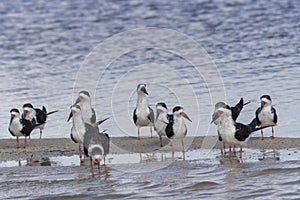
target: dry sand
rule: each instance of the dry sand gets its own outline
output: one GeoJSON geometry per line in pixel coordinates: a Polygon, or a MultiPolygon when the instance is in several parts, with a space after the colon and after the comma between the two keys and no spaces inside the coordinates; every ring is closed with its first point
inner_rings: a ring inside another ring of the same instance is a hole
{"type": "MultiPolygon", "coordinates": [[[[26,149],[22,148],[18,149],[16,147],[16,139],[0,139],[0,161],[29,159],[32,154],[36,158],[55,156],[70,156],[78,153],[78,144],[73,143],[69,138],[61,138],[59,139],[32,139],[28,140],[26,149]]],[[[170,152],[169,140],[165,138],[163,141],[164,147],[160,148],[159,145],[159,141],[158,137],[148,138],[142,138],[138,141],[136,137],[111,137],[110,154],[131,153],[161,152],[163,151],[170,152]]],[[[265,138],[265,141],[260,138],[251,137],[246,146],[247,148],[266,149],[282,149],[295,148],[300,149],[300,138],[277,138],[273,139],[269,138],[265,138]]],[[[218,142],[217,137],[203,137],[189,137],[185,138],[185,146],[186,151],[194,149],[205,148],[221,148],[220,142],[218,142]]],[[[181,151],[181,145],[179,142],[174,145],[176,151],[181,151]]],[[[24,141],[21,138],[20,145],[22,146],[24,141]]]]}

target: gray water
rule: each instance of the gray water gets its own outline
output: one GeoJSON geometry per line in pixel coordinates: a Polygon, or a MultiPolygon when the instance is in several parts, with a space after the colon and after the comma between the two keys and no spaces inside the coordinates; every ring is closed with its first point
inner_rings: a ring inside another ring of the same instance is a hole
{"type": "Polygon", "coordinates": [[[202,150],[186,151],[186,160],[182,161],[180,153],[175,153],[175,160],[172,161],[170,153],[163,153],[108,155],[108,166],[101,166],[99,171],[95,165],[93,171],[88,166],[79,166],[79,156],[50,158],[53,166],[34,167],[26,165],[26,161],[20,161],[21,167],[11,167],[17,166],[17,162],[7,162],[1,163],[0,194],[2,198],[13,199],[96,199],[101,197],[107,199],[126,199],[149,198],[184,199],[188,198],[213,199],[298,199],[300,194],[299,183],[299,154],[297,150],[293,149],[281,151],[268,150],[262,151],[247,149],[242,163],[239,158],[233,157],[220,156],[219,150],[206,151],[202,150]]]}
{"type": "MultiPolygon", "coordinates": [[[[49,116],[43,137],[49,138],[69,137],[71,124],[66,122],[70,106],[82,88],[91,92],[93,105],[96,109],[98,118],[113,117],[102,126],[113,136],[136,136],[137,131],[131,120],[136,100],[135,89],[137,83],[146,82],[149,95],[149,102],[152,107],[159,101],[166,101],[170,108],[180,103],[194,123],[187,122],[189,135],[216,135],[216,128],[209,124],[214,104],[222,99],[232,106],[242,97],[253,102],[245,107],[238,121],[245,123],[250,122],[259,104],[259,97],[264,94],[270,94],[279,116],[279,122],[275,129],[275,136],[284,137],[298,137],[300,120],[297,107],[300,103],[300,72],[299,68],[300,36],[300,4],[296,1],[237,1],[233,2],[215,1],[153,1],[149,2],[137,1],[106,2],[102,1],[0,1],[0,76],[1,80],[0,115],[0,138],[10,138],[8,128],[10,108],[16,107],[20,109],[24,103],[30,102],[36,107],[46,106],[49,111],[58,109],[59,112],[49,116]]],[[[1,169],[1,195],[10,198],[90,198],[104,196],[108,198],[169,197],[185,198],[189,196],[194,197],[223,199],[248,197],[253,199],[263,194],[263,199],[291,199],[299,194],[299,159],[290,160],[283,156],[280,161],[261,162],[254,158],[248,157],[243,164],[229,165],[220,164],[218,152],[212,152],[207,160],[197,155],[190,156],[195,160],[177,161],[160,170],[150,173],[126,173],[117,170],[119,163],[108,165],[104,175],[94,179],[89,172],[89,167],[75,166],[71,164],[48,167],[25,167],[16,168],[13,164],[1,169]]],[[[149,161],[149,166],[157,166],[162,161],[149,161]]],[[[139,169],[144,165],[137,162],[135,166],[139,169]]],[[[38,137],[38,131],[34,131],[32,138],[38,137]]],[[[142,130],[142,135],[146,136],[148,130],[142,130]]],[[[126,164],[124,168],[131,168],[131,164],[126,164]]],[[[267,137],[271,130],[265,130],[267,137]]],[[[286,155],[285,151],[279,155],[286,155]]]]}

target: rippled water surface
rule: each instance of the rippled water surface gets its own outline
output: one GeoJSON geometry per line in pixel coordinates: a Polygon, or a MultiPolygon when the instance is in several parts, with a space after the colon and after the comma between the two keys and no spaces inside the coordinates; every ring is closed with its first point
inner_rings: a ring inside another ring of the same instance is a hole
{"type": "MultiPolygon", "coordinates": [[[[114,116],[103,126],[113,136],[136,135],[136,129],[131,120],[136,100],[135,89],[137,83],[146,82],[149,95],[149,102],[152,107],[159,101],[166,101],[170,108],[177,104],[181,104],[194,122],[187,124],[190,135],[216,135],[215,127],[209,125],[214,103],[223,99],[230,105],[234,104],[242,97],[253,102],[245,107],[239,119],[243,123],[250,122],[259,104],[259,97],[263,94],[270,94],[279,116],[279,122],[275,130],[275,136],[288,137],[299,137],[300,73],[300,22],[300,4],[296,1],[203,1],[91,1],[0,1],[0,75],[1,81],[0,94],[0,138],[9,138],[8,126],[10,109],[16,107],[20,109],[24,103],[30,102],[37,107],[46,106],[49,111],[58,109],[59,112],[49,116],[43,137],[50,138],[69,137],[71,124],[66,123],[70,107],[80,89],[89,90],[99,119],[109,116],[114,116]],[[164,28],[168,34],[154,34],[158,28],[164,28]],[[135,34],[147,27],[153,27],[142,34],[135,34]],[[199,51],[192,51],[195,44],[199,51]]],[[[175,162],[159,160],[160,155],[156,155],[147,162],[139,163],[140,157],[136,154],[126,157],[131,163],[124,162],[119,154],[112,156],[111,163],[96,176],[92,177],[88,166],[78,166],[75,158],[50,158],[58,164],[50,167],[17,167],[18,161],[1,163],[0,176],[0,197],[28,199],[33,198],[68,199],[69,197],[81,199],[96,197],[117,198],[163,197],[185,199],[189,197],[195,198],[236,199],[247,197],[251,199],[260,197],[278,199],[288,199],[299,198],[299,155],[289,159],[288,150],[280,152],[280,160],[259,161],[256,151],[242,163],[219,158],[219,152],[212,151],[206,159],[200,156],[201,152],[189,152],[190,159],[175,162]],[[147,168],[163,166],[160,170],[142,172],[143,166],[147,168]],[[130,173],[126,169],[133,169],[130,173]]],[[[38,130],[31,137],[38,137],[38,130]]],[[[27,161],[20,161],[22,166],[27,161]]]]}
{"type": "Polygon", "coordinates": [[[63,156],[50,158],[53,166],[26,166],[26,161],[21,161],[18,168],[19,163],[7,162],[0,163],[1,168],[0,179],[1,197],[29,199],[43,198],[52,199],[79,199],[104,197],[108,199],[121,198],[132,199],[149,197],[154,198],[169,198],[184,199],[188,198],[215,199],[254,199],[258,198],[263,199],[272,197],[278,199],[284,198],[289,199],[299,198],[300,193],[299,186],[299,152],[293,149],[281,151],[261,151],[246,149],[243,161],[235,157],[221,157],[218,149],[209,152],[202,150],[186,151],[186,161],[182,160],[180,153],[175,154],[175,161],[172,161],[170,153],[163,153],[108,155],[108,166],[101,166],[99,171],[95,165],[93,172],[88,165],[80,166],[78,156],[67,157],[63,156]]]}

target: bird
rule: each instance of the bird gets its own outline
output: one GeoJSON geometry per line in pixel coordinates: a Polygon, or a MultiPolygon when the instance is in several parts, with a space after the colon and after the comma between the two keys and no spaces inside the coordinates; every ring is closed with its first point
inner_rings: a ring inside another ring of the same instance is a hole
{"type": "MultiPolygon", "coordinates": [[[[270,96],[268,95],[262,95],[260,98],[261,102],[261,106],[256,110],[255,115],[257,120],[257,124],[259,127],[263,127],[265,128],[271,126],[272,126],[272,139],[274,139],[274,126],[277,124],[278,118],[276,111],[276,110],[272,105],[272,101],[270,96]]],[[[263,129],[261,129],[262,140],[264,140],[263,129]]]]}
{"type": "Polygon", "coordinates": [[[35,108],[34,108],[36,112],[36,121],[37,123],[35,128],[39,128],[40,130],[40,140],[42,137],[42,132],[46,123],[47,117],[47,116],[52,114],[58,112],[58,110],[53,111],[48,113],[44,105],[42,108],[43,109],[35,108]]]}
{"type": "MultiPolygon", "coordinates": [[[[240,98],[240,101],[233,107],[232,107],[228,105],[223,102],[219,102],[215,104],[215,108],[214,112],[212,116],[212,120],[211,123],[213,123],[216,125],[218,125],[220,122],[221,118],[219,118],[217,112],[218,108],[226,108],[230,109],[232,113],[232,117],[233,121],[236,121],[238,117],[244,106],[250,103],[250,101],[244,103],[244,99],[242,98],[240,98]]],[[[226,143],[222,142],[222,138],[219,133],[219,130],[217,130],[218,134],[218,137],[219,141],[223,143],[224,154],[226,154],[225,145],[225,144],[226,143]]],[[[229,151],[231,154],[231,146],[229,146],[229,151]]],[[[233,150],[234,148],[234,152],[236,152],[235,147],[234,145],[233,150]]]]}
{"type": "Polygon", "coordinates": [[[260,129],[261,128],[256,128],[257,124],[257,121],[255,117],[250,123],[246,125],[238,122],[235,122],[232,117],[232,113],[231,109],[221,107],[217,109],[217,116],[221,118],[219,123],[218,126],[219,133],[224,143],[231,145],[240,145],[240,157],[242,160],[242,145],[246,143],[251,133],[260,129]]]}
{"type": "Polygon", "coordinates": [[[24,148],[26,148],[27,138],[28,137],[29,137],[32,131],[35,127],[36,123],[36,121],[34,117],[35,116],[35,112],[31,104],[24,104],[23,109],[24,107],[23,113],[21,119],[20,117],[20,113],[18,109],[16,108],[11,109],[10,114],[11,114],[11,118],[9,126],[9,133],[10,131],[11,135],[16,136],[17,144],[17,148],[19,148],[20,147],[19,142],[19,136],[25,136],[24,143],[24,148]]]}
{"type": "Polygon", "coordinates": [[[20,117],[20,113],[18,109],[16,108],[14,108],[10,110],[11,117],[9,125],[9,131],[11,134],[11,135],[16,137],[17,147],[18,148],[20,148],[19,141],[19,137],[21,136],[25,136],[24,144],[24,148],[26,148],[26,137],[30,135],[31,131],[31,124],[30,122],[26,120],[22,120],[20,117]]]}
{"type": "Polygon", "coordinates": [[[23,118],[30,121],[34,120],[36,123],[36,112],[33,106],[31,106],[33,105],[29,103],[25,103],[23,106],[23,110],[22,117],[23,118]]]}
{"type": "Polygon", "coordinates": [[[104,132],[100,132],[94,127],[87,124],[86,127],[86,134],[84,134],[84,145],[83,143],[84,148],[84,152],[86,156],[90,158],[90,165],[93,170],[93,162],[97,164],[98,168],[102,159],[104,163],[105,166],[105,158],[106,156],[109,152],[109,146],[110,138],[108,134],[104,132]]]}
{"type": "Polygon", "coordinates": [[[137,102],[136,107],[133,112],[133,120],[138,129],[138,139],[140,139],[140,129],[141,127],[150,126],[150,136],[152,139],[152,127],[154,123],[154,113],[151,107],[148,106],[146,95],[148,95],[148,93],[146,89],[146,84],[138,84],[137,87],[137,102]]]}
{"type": "Polygon", "coordinates": [[[23,111],[21,119],[22,119],[22,123],[27,124],[26,129],[29,129],[25,131],[27,132],[31,131],[30,132],[28,135],[29,139],[30,139],[30,134],[36,127],[36,112],[33,106],[29,103],[25,103],[23,106],[23,111]]]}
{"type": "Polygon", "coordinates": [[[82,115],[81,109],[79,105],[72,105],[71,108],[71,112],[67,121],[69,121],[72,117],[72,125],[71,132],[70,136],[73,142],[78,143],[78,147],[80,158],[80,164],[82,160],[82,151],[81,146],[84,142],[84,138],[85,134],[91,132],[88,130],[95,129],[98,133],[99,131],[98,126],[105,121],[111,117],[109,117],[104,119],[94,123],[95,124],[90,125],[90,124],[84,122],[82,115]]]}
{"type": "Polygon", "coordinates": [[[182,147],[183,159],[185,159],[185,154],[183,138],[186,136],[187,132],[187,128],[183,118],[185,118],[191,122],[192,122],[190,118],[188,116],[184,111],[184,109],[180,106],[175,106],[172,111],[173,113],[173,117],[170,117],[169,121],[166,127],[166,133],[167,137],[171,140],[172,154],[172,159],[174,159],[174,153],[173,140],[176,139],[180,139],[182,144],[182,147]]]}
{"type": "Polygon", "coordinates": [[[82,117],[84,122],[91,125],[95,123],[96,121],[96,115],[95,111],[92,107],[91,104],[91,100],[89,92],[85,91],[80,91],[79,94],[78,98],[77,98],[75,103],[74,104],[74,105],[78,104],[80,106],[81,110],[82,117]]]}
{"type": "Polygon", "coordinates": [[[159,136],[160,140],[160,147],[162,147],[162,136],[166,136],[166,127],[168,123],[169,119],[171,115],[168,114],[168,110],[167,106],[164,102],[160,102],[156,104],[156,112],[157,112],[154,126],[154,130],[156,131],[159,136]]]}
{"type": "Polygon", "coordinates": [[[71,118],[72,118],[73,126],[72,124],[71,132],[70,136],[73,142],[78,143],[78,147],[80,162],[81,164],[82,158],[82,152],[81,145],[83,144],[84,136],[84,135],[86,131],[85,123],[84,123],[81,112],[81,109],[79,105],[75,105],[71,106],[71,117],[69,117],[68,120],[71,118]]]}

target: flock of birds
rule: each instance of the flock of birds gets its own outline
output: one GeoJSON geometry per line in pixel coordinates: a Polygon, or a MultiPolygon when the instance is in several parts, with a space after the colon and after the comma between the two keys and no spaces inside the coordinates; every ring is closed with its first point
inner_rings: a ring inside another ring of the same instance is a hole
{"type": "MultiPolygon", "coordinates": [[[[218,140],[223,143],[224,152],[226,155],[225,144],[229,145],[229,151],[231,156],[231,146],[236,154],[235,146],[240,144],[240,158],[242,158],[242,145],[248,140],[251,133],[260,129],[263,138],[263,129],[272,126],[272,138],[274,138],[274,131],[273,127],[277,122],[277,116],[275,108],[272,105],[271,97],[267,94],[260,97],[261,102],[261,106],[256,110],[254,119],[248,124],[243,124],[236,121],[244,106],[250,102],[244,103],[243,97],[235,107],[231,107],[223,102],[216,103],[211,123],[217,124],[218,140]]],[[[80,162],[82,161],[82,146],[86,156],[90,158],[90,164],[92,168],[94,163],[99,165],[102,160],[105,166],[105,157],[109,152],[110,138],[105,130],[100,130],[98,126],[110,118],[108,117],[97,122],[95,110],[92,108],[90,94],[86,91],[81,91],[75,103],[71,107],[71,111],[67,122],[72,118],[72,125],[70,137],[76,143],[78,143],[80,162]]],[[[187,134],[187,127],[184,119],[191,120],[181,106],[175,106],[172,111],[172,115],[168,113],[168,109],[166,104],[162,102],[156,104],[156,118],[150,106],[148,105],[147,98],[148,93],[145,84],[139,84],[137,87],[137,103],[133,113],[133,121],[138,129],[138,139],[140,139],[140,127],[150,127],[150,137],[152,137],[152,127],[156,131],[160,139],[160,145],[162,148],[162,137],[166,137],[170,140],[170,144],[172,148],[172,159],[174,159],[174,153],[173,140],[180,140],[182,145],[183,160],[185,158],[184,139],[187,134]]],[[[30,137],[30,133],[36,128],[40,129],[40,139],[42,136],[42,131],[45,125],[48,115],[57,112],[57,110],[48,113],[45,107],[41,109],[33,107],[30,103],[23,104],[23,112],[21,116],[19,110],[15,108],[11,109],[11,118],[9,126],[9,132],[16,137],[17,147],[20,148],[18,136],[25,136],[24,145],[26,149],[26,138],[30,137]]]]}
{"type": "MultiPolygon", "coordinates": [[[[247,142],[251,133],[261,130],[262,138],[264,140],[263,129],[272,126],[272,138],[274,138],[274,127],[277,123],[277,116],[275,108],[273,107],[271,97],[267,95],[260,96],[261,106],[256,110],[254,119],[248,124],[243,124],[236,121],[245,104],[246,105],[251,102],[244,103],[243,97],[241,98],[238,104],[233,107],[231,107],[223,102],[216,103],[211,123],[217,124],[218,140],[223,143],[224,152],[222,153],[226,154],[225,145],[229,145],[229,151],[231,156],[231,147],[233,146],[234,155],[236,153],[235,146],[240,145],[240,157],[242,160],[242,145],[247,142]]],[[[180,106],[175,106],[172,111],[172,114],[168,114],[168,109],[166,104],[162,102],[156,104],[156,118],[154,118],[154,111],[148,106],[146,94],[148,95],[145,84],[139,84],[137,87],[137,103],[136,108],[133,113],[133,120],[138,129],[138,140],[140,137],[140,128],[146,126],[150,126],[150,137],[152,137],[152,128],[153,126],[160,138],[160,145],[162,148],[162,137],[165,136],[169,138],[172,149],[172,157],[174,160],[174,155],[173,140],[177,139],[181,140],[182,147],[183,159],[185,158],[185,152],[183,140],[187,134],[187,129],[184,118],[191,122],[191,120],[184,111],[184,109],[180,106]]]]}

